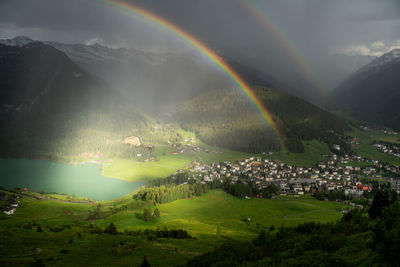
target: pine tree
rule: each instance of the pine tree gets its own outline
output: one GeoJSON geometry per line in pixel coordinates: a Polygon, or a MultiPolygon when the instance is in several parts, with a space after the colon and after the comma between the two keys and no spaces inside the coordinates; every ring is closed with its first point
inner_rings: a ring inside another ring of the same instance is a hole
{"type": "Polygon", "coordinates": [[[157,207],[156,207],[154,211],[154,216],[155,218],[159,218],[160,217],[160,213],[157,207]]]}
{"type": "Polygon", "coordinates": [[[150,209],[149,208],[145,208],[143,212],[143,217],[146,222],[147,222],[151,221],[152,217],[152,213],[150,209]]]}
{"type": "Polygon", "coordinates": [[[148,261],[146,254],[143,258],[143,263],[142,261],[141,267],[150,267],[151,266],[149,262],[148,261]]]}
{"type": "Polygon", "coordinates": [[[110,225],[105,228],[104,233],[110,234],[112,235],[116,235],[117,233],[117,229],[115,225],[111,222],[110,225]]]}

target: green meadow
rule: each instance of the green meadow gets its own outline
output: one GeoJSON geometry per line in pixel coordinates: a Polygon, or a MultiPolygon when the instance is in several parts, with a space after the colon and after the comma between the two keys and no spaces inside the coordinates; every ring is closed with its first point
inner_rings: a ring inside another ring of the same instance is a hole
{"type": "Polygon", "coordinates": [[[86,219],[94,208],[93,204],[79,204],[53,200],[37,200],[26,196],[21,199],[21,206],[13,216],[0,215],[0,234],[4,237],[0,241],[1,264],[25,265],[39,258],[46,264],[53,266],[72,265],[86,265],[109,266],[113,264],[130,266],[140,264],[144,255],[148,256],[150,263],[155,266],[166,266],[183,264],[191,258],[213,249],[227,240],[251,240],[261,229],[268,229],[272,224],[276,227],[294,225],[308,221],[328,222],[338,220],[341,216],[340,210],[347,206],[334,202],[319,201],[308,196],[298,197],[279,197],[275,199],[238,199],[219,190],[213,190],[203,196],[180,200],[158,206],[161,217],[146,223],[141,217],[144,207],[152,204],[133,200],[127,197],[114,202],[112,201],[102,202],[104,212],[114,207],[126,204],[129,208],[102,219],[95,220],[94,224],[104,228],[112,222],[117,226],[118,231],[146,229],[185,229],[194,238],[188,239],[165,239],[149,240],[145,238],[124,235],[92,234],[85,232],[83,227],[92,223],[86,219]],[[22,226],[33,221],[41,225],[43,232],[26,229],[22,226]],[[49,226],[61,226],[66,225],[71,227],[59,232],[48,231],[49,226]],[[40,249],[39,254],[36,248],[40,249]]]}
{"type": "Polygon", "coordinates": [[[279,197],[276,199],[239,199],[219,190],[214,190],[201,197],[179,200],[158,206],[161,213],[161,218],[151,222],[146,222],[137,217],[137,213],[142,211],[132,210],[128,210],[109,217],[105,220],[100,222],[100,225],[104,226],[113,221],[119,229],[126,229],[130,230],[162,227],[186,229],[193,236],[199,237],[207,235],[212,235],[223,236],[238,239],[246,239],[257,234],[260,228],[268,228],[272,225],[277,227],[282,225],[291,226],[302,222],[311,221],[319,221],[324,222],[336,220],[341,217],[339,210],[345,207],[335,202],[328,202],[318,201],[313,198],[308,196],[298,197],[279,197]]]}
{"type": "Polygon", "coordinates": [[[103,165],[103,175],[108,177],[117,178],[129,181],[146,181],[154,179],[166,177],[170,175],[177,170],[185,167],[189,163],[194,160],[190,155],[180,154],[174,155],[170,154],[171,155],[160,156],[157,161],[142,162],[133,160],[123,159],[115,159],[112,164],[103,165]]]}
{"type": "Polygon", "coordinates": [[[400,143],[399,139],[400,137],[398,136],[384,134],[383,132],[378,131],[374,131],[368,132],[357,129],[354,128],[350,134],[355,138],[359,139],[360,145],[355,151],[361,156],[369,158],[376,159],[382,162],[387,162],[391,164],[400,164],[400,159],[392,155],[387,154],[380,151],[376,148],[372,146],[374,141],[382,141],[394,143],[400,143]]]}
{"type": "Polygon", "coordinates": [[[282,148],[282,150],[278,152],[275,152],[271,155],[266,155],[267,158],[275,160],[279,160],[288,164],[296,166],[300,166],[309,167],[314,166],[323,159],[322,154],[329,154],[330,152],[329,147],[324,143],[320,141],[316,140],[312,140],[310,141],[303,141],[304,149],[304,153],[292,153],[288,152],[286,148],[282,148]]]}

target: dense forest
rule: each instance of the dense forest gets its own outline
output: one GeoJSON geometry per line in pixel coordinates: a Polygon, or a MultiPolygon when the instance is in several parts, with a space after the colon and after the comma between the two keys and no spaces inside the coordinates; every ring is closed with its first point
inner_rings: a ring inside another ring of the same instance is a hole
{"type": "Polygon", "coordinates": [[[389,192],[377,191],[368,214],[361,211],[354,210],[344,214],[342,219],[335,223],[324,224],[311,222],[301,224],[295,227],[272,227],[261,231],[257,238],[249,242],[227,242],[212,252],[198,256],[188,262],[187,266],[357,266],[397,266],[400,259],[400,201],[389,192]]]}
{"type": "Polygon", "coordinates": [[[268,109],[277,129],[272,129],[255,105],[240,91],[235,89],[227,89],[210,91],[184,103],[180,110],[174,116],[184,129],[194,131],[200,139],[209,144],[241,151],[256,153],[279,150],[281,145],[279,139],[280,138],[290,152],[303,152],[304,148],[301,141],[315,139],[326,140],[329,132],[342,133],[349,128],[345,120],[323,110],[296,97],[285,94],[274,89],[262,87],[253,87],[257,97],[268,109]]]}
{"type": "Polygon", "coordinates": [[[168,186],[153,187],[141,188],[138,192],[134,194],[133,198],[144,201],[150,201],[156,204],[161,204],[171,202],[180,199],[189,198],[193,196],[200,196],[208,191],[209,189],[208,185],[200,183],[195,183],[193,184],[184,184],[173,186],[166,187],[168,186]]]}
{"type": "MultiPolygon", "coordinates": [[[[230,178],[223,178],[219,179],[208,182],[205,185],[201,184],[200,185],[205,187],[207,189],[206,192],[210,189],[222,189],[227,193],[239,198],[245,198],[246,196],[253,197],[260,196],[264,198],[271,198],[275,194],[279,193],[279,188],[274,184],[270,183],[267,187],[260,189],[252,182],[242,177],[234,184],[230,178]]],[[[158,187],[175,187],[183,184],[193,186],[200,183],[192,177],[190,172],[184,172],[165,177],[167,178],[162,178],[151,181],[147,184],[148,191],[153,190],[158,187]]],[[[144,193],[145,191],[143,188],[142,190],[144,193]]]]}

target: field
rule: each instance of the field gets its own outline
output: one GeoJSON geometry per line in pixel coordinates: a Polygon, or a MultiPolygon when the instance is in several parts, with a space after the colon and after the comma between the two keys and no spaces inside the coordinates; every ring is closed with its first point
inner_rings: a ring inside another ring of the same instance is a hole
{"type": "Polygon", "coordinates": [[[147,223],[137,217],[137,210],[130,210],[111,216],[99,224],[105,226],[110,222],[114,222],[118,228],[131,230],[136,229],[154,228],[158,227],[179,228],[188,230],[191,235],[198,237],[206,235],[218,235],[238,239],[247,239],[257,233],[263,227],[268,228],[272,225],[279,226],[283,224],[287,226],[295,225],[302,222],[309,221],[319,221],[323,222],[332,221],[338,219],[342,215],[337,211],[345,206],[334,202],[327,202],[317,201],[311,197],[307,196],[298,198],[292,197],[279,197],[276,199],[253,199],[249,200],[236,198],[222,191],[214,190],[204,196],[191,199],[180,200],[165,204],[160,205],[159,208],[161,215],[160,219],[153,222],[147,223]]]}
{"type": "Polygon", "coordinates": [[[166,177],[170,175],[177,170],[184,167],[193,160],[192,156],[187,154],[181,154],[173,155],[169,153],[168,155],[161,155],[157,157],[158,160],[154,162],[143,162],[132,160],[115,158],[113,164],[107,164],[103,165],[103,175],[108,177],[117,178],[129,181],[146,181],[159,178],[166,177]]]}
{"type": "Polygon", "coordinates": [[[399,136],[389,135],[383,133],[379,131],[374,131],[368,132],[357,129],[354,129],[350,134],[355,137],[359,139],[360,143],[359,148],[356,149],[356,152],[361,156],[369,158],[376,159],[382,162],[388,162],[391,164],[396,164],[396,165],[400,164],[400,158],[381,152],[376,148],[372,146],[374,141],[382,141],[394,143],[399,143],[399,136]]]}
{"type": "Polygon", "coordinates": [[[310,167],[315,166],[319,162],[323,160],[322,154],[329,154],[330,152],[329,147],[324,143],[320,141],[316,140],[313,140],[304,142],[303,140],[304,149],[304,153],[289,153],[285,147],[281,151],[273,153],[272,155],[267,155],[267,158],[280,160],[281,161],[291,165],[297,166],[310,167]]]}
{"type": "Polygon", "coordinates": [[[112,264],[133,265],[140,263],[144,255],[148,256],[150,262],[155,266],[184,264],[188,259],[205,252],[210,251],[225,240],[250,240],[262,229],[267,229],[271,226],[292,225],[307,221],[335,221],[341,217],[339,210],[346,207],[336,202],[318,201],[308,196],[298,198],[282,197],[275,199],[238,199],[218,190],[214,190],[201,197],[176,201],[158,206],[161,213],[161,217],[150,222],[143,221],[139,216],[146,204],[125,198],[119,202],[103,202],[105,211],[114,204],[130,204],[129,209],[96,221],[95,224],[103,228],[112,222],[116,225],[118,230],[157,229],[167,227],[171,229],[186,229],[194,239],[168,239],[148,240],[144,238],[123,235],[89,234],[84,231],[83,225],[89,225],[90,221],[85,220],[93,206],[86,204],[77,204],[46,200],[36,200],[32,198],[24,197],[21,202],[22,205],[14,216],[0,215],[0,234],[4,237],[0,241],[0,252],[2,256],[0,264],[12,261],[15,265],[20,265],[30,262],[37,258],[52,266],[71,265],[95,265],[104,266],[112,264]],[[32,221],[39,223],[43,229],[41,233],[31,230],[23,229],[23,225],[32,221]],[[72,227],[56,233],[48,230],[47,225],[68,225],[72,227]],[[39,254],[36,248],[41,249],[39,254]]]}

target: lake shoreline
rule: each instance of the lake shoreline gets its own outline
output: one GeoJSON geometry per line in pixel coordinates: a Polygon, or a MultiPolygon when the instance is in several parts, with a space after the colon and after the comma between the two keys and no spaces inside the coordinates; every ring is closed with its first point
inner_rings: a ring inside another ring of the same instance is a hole
{"type": "MultiPolygon", "coordinates": [[[[0,170],[3,174],[0,180],[0,186],[8,189],[12,189],[16,187],[23,188],[28,188],[29,191],[38,192],[56,192],[60,195],[66,194],[73,197],[77,196],[92,199],[98,201],[107,201],[117,199],[127,195],[141,188],[146,183],[141,181],[130,181],[104,175],[103,170],[103,162],[95,161],[80,162],[75,164],[38,159],[20,159],[0,158],[0,170]]],[[[106,162],[112,162],[108,160],[106,162]]]]}

